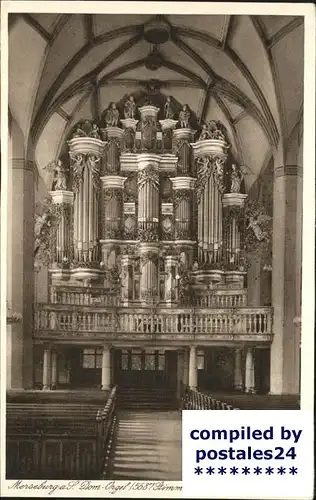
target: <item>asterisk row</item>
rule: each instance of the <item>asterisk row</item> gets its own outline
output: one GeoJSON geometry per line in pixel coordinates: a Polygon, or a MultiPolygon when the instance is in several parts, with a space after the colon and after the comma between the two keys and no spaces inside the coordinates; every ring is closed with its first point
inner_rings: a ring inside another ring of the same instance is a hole
{"type": "MultiPolygon", "coordinates": [[[[220,468],[210,467],[205,468],[205,473],[209,475],[217,474],[222,475],[230,474],[231,475],[239,475],[237,474],[246,475],[253,474],[258,476],[263,474],[268,475],[297,475],[298,471],[297,467],[290,467],[287,469],[284,467],[257,467],[251,468],[247,466],[243,467],[230,467],[230,468],[221,466],[220,468]]],[[[204,468],[199,466],[195,468],[194,473],[198,475],[203,474],[204,468]]]]}

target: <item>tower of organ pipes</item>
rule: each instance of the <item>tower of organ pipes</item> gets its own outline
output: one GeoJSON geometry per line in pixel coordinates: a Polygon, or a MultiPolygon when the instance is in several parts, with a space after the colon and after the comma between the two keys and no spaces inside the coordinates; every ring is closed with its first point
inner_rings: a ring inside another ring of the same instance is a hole
{"type": "Polygon", "coordinates": [[[96,263],[100,260],[99,249],[99,198],[101,185],[100,174],[101,160],[104,154],[104,142],[97,138],[93,137],[82,138],[76,137],[69,141],[69,150],[71,162],[72,174],[72,186],[74,194],[74,209],[73,230],[74,259],[81,263],[96,263]]]}
{"type": "Polygon", "coordinates": [[[201,127],[186,104],[179,111],[171,98],[167,98],[164,104],[142,101],[139,106],[131,95],[125,102],[110,104],[99,125],[86,120],[78,123],[67,143],[69,166],[63,169],[60,162],[56,164],[56,179],[51,192],[53,205],[60,214],[52,253],[52,277],[69,283],[84,282],[85,286],[109,289],[109,275],[115,271],[121,305],[159,303],[172,307],[179,304],[184,276],[193,283],[194,299],[204,295],[211,284],[217,288],[235,286],[243,288],[244,270],[241,264],[242,236],[239,222],[247,195],[242,192],[242,179],[239,167],[228,162],[229,143],[225,129],[219,121],[211,121],[201,127]],[[69,176],[65,183],[65,170],[69,176]]]}
{"type": "Polygon", "coordinates": [[[214,121],[214,125],[211,124],[208,129],[204,128],[198,141],[192,145],[197,169],[196,193],[198,209],[198,261],[205,266],[216,267],[221,263],[223,255],[223,239],[222,214],[223,206],[222,202],[225,189],[224,180],[224,171],[227,158],[227,151],[229,146],[222,131],[214,121]]]}

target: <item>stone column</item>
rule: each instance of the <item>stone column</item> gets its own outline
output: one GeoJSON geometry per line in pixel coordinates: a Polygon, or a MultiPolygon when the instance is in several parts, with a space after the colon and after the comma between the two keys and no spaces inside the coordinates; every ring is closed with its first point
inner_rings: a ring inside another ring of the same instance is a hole
{"type": "Polygon", "coordinates": [[[245,374],[245,392],[248,393],[255,393],[255,369],[254,362],[253,349],[254,348],[248,347],[246,353],[245,374]]]}
{"type": "Polygon", "coordinates": [[[46,347],[44,350],[43,365],[43,390],[48,390],[50,389],[51,379],[51,349],[46,347]]]}
{"type": "Polygon", "coordinates": [[[187,387],[189,383],[189,350],[186,348],[185,347],[183,354],[183,383],[185,387],[187,387]]]}
{"type": "Polygon", "coordinates": [[[101,378],[102,390],[109,390],[111,385],[111,354],[110,347],[108,346],[103,346],[102,361],[102,374],[101,378]]]}
{"type": "Polygon", "coordinates": [[[195,390],[197,389],[197,364],[196,353],[196,349],[195,345],[190,347],[189,360],[189,388],[195,390]]]}
{"type": "Polygon", "coordinates": [[[237,390],[242,390],[243,386],[242,367],[242,349],[240,348],[236,348],[235,351],[235,355],[234,376],[234,388],[237,390]]]}
{"type": "Polygon", "coordinates": [[[24,150],[24,135],[13,118],[10,129],[8,149],[7,208],[7,270],[3,269],[3,273],[7,271],[7,303],[11,313],[19,313],[22,318],[21,322],[8,324],[6,349],[7,359],[7,375],[6,380],[8,389],[29,389],[33,387],[33,344],[32,333],[33,329],[34,265],[34,167],[32,150],[28,156],[24,150]]]}
{"type": "Polygon", "coordinates": [[[56,350],[52,350],[51,355],[51,389],[54,390],[56,389],[57,383],[57,354],[56,350]]]}
{"type": "Polygon", "coordinates": [[[133,297],[133,279],[132,266],[133,262],[131,256],[127,254],[121,256],[121,264],[122,278],[121,282],[122,288],[122,293],[121,297],[123,305],[128,305],[128,303],[133,297]]]}
{"type": "Polygon", "coordinates": [[[184,362],[184,354],[182,350],[178,350],[177,353],[177,397],[180,398],[181,396],[181,391],[183,387],[183,382],[184,362]]]}
{"type": "Polygon", "coordinates": [[[169,307],[173,305],[178,299],[177,278],[177,259],[172,256],[166,256],[165,261],[165,270],[167,274],[165,285],[165,301],[169,307]]]}
{"type": "Polygon", "coordinates": [[[294,316],[299,316],[301,261],[300,249],[301,243],[301,203],[302,183],[302,174],[301,167],[294,165],[277,166],[274,173],[273,212],[272,274],[272,305],[274,309],[274,315],[273,328],[274,336],[271,348],[270,389],[271,394],[299,394],[300,352],[300,330],[293,322],[294,316]]]}

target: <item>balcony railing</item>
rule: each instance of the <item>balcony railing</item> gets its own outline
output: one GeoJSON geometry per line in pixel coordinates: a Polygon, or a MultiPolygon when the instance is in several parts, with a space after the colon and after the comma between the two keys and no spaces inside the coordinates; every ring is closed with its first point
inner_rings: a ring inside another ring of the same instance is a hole
{"type": "MultiPolygon", "coordinates": [[[[88,287],[59,287],[51,286],[50,291],[50,301],[55,304],[92,306],[101,308],[116,307],[120,307],[120,296],[115,294],[105,293],[103,289],[94,289],[93,291],[88,287]]],[[[208,295],[196,295],[192,298],[195,307],[210,308],[219,308],[246,307],[247,303],[247,291],[243,290],[239,292],[234,289],[230,290],[214,290],[208,295]]]]}
{"type": "Polygon", "coordinates": [[[67,333],[75,336],[78,332],[105,333],[168,334],[214,335],[259,335],[272,335],[272,309],[268,307],[218,309],[186,308],[173,309],[161,308],[157,309],[151,308],[109,308],[105,311],[101,311],[100,308],[69,306],[53,304],[37,304],[35,311],[34,326],[35,336],[39,337],[48,333],[54,334],[54,332],[67,333]]]}

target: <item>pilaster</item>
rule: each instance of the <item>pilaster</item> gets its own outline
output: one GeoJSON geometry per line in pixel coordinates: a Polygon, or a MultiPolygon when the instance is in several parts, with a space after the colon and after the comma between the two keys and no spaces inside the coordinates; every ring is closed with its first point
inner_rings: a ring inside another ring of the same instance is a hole
{"type": "Polygon", "coordinates": [[[272,305],[274,309],[274,321],[273,325],[274,335],[271,351],[270,384],[270,393],[275,394],[299,393],[300,351],[300,329],[293,321],[296,316],[300,316],[300,298],[301,260],[300,244],[301,234],[301,218],[297,215],[302,213],[302,209],[297,200],[301,200],[302,186],[302,174],[301,167],[296,165],[275,166],[274,177],[273,206],[273,233],[272,256],[272,305]]]}

